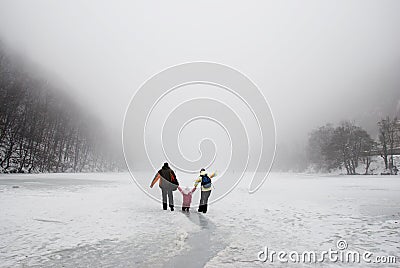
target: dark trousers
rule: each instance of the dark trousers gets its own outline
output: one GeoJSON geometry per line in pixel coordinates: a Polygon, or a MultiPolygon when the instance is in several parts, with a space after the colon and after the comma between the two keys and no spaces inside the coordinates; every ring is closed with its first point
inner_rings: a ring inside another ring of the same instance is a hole
{"type": "Polygon", "coordinates": [[[172,190],[170,189],[161,188],[162,192],[162,196],[163,208],[166,209],[167,207],[167,197],[168,195],[169,205],[169,206],[173,208],[174,207],[173,194],[172,190]]]}
{"type": "Polygon", "coordinates": [[[201,212],[205,213],[207,212],[208,200],[211,193],[211,189],[210,191],[201,191],[201,196],[200,203],[198,211],[201,212]]]}

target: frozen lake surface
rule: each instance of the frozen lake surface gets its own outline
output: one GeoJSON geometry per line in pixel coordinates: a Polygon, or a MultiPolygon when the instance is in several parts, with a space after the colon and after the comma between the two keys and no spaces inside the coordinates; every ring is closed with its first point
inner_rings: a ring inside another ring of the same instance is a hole
{"type": "MultiPolygon", "coordinates": [[[[106,173],[102,174],[48,174],[26,175],[0,175],[0,267],[226,267],[296,267],[309,264],[259,262],[257,254],[266,247],[275,251],[323,251],[336,248],[336,242],[341,239],[345,240],[350,250],[369,251],[381,256],[397,256],[397,264],[385,265],[385,267],[398,267],[400,248],[400,176],[327,176],[272,173],[261,189],[253,195],[248,194],[246,185],[241,185],[221,200],[211,205],[207,214],[200,214],[192,207],[190,214],[182,213],[179,207],[179,192],[174,192],[177,207],[174,212],[161,210],[161,204],[149,198],[136,186],[127,173],[106,173]]],[[[350,266],[345,263],[315,263],[315,267],[350,266]]],[[[157,187],[151,190],[154,194],[160,194],[157,187]]],[[[358,267],[364,267],[369,265],[362,263],[358,267]]],[[[149,174],[149,183],[154,174],[149,174]]],[[[194,199],[199,199],[197,190],[194,199]]]]}

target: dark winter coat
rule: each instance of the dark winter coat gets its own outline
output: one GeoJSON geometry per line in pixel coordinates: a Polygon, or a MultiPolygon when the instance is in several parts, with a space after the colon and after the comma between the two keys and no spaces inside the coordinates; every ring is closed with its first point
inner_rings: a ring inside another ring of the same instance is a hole
{"type": "Polygon", "coordinates": [[[176,190],[176,189],[179,184],[176,178],[176,176],[173,170],[172,170],[167,166],[163,166],[158,172],[154,178],[150,186],[151,188],[158,180],[159,182],[159,187],[162,188],[169,190],[176,190]]]}

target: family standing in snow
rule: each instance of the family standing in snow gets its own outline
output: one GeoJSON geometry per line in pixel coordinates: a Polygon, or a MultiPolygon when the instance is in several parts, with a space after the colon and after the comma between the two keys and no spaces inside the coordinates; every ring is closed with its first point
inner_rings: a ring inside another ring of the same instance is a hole
{"type": "Polygon", "coordinates": [[[192,189],[188,187],[183,188],[179,186],[179,183],[173,171],[169,166],[168,163],[164,163],[163,167],[160,169],[152,181],[150,187],[152,188],[157,181],[159,181],[159,187],[161,188],[162,194],[163,209],[167,211],[167,195],[171,211],[174,211],[173,190],[174,192],[177,188],[183,196],[182,211],[186,211],[189,212],[189,210],[192,198],[192,194],[196,191],[198,184],[201,183],[201,197],[198,212],[207,213],[208,200],[210,196],[211,192],[212,186],[211,178],[215,177],[216,173],[212,173],[210,176],[206,173],[205,169],[201,169],[199,177],[196,180],[192,189]]]}

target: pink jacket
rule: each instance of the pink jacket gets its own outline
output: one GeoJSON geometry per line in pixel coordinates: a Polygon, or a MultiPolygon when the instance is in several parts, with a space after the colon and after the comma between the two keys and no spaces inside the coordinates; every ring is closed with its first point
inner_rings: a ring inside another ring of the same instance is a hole
{"type": "Polygon", "coordinates": [[[178,190],[182,193],[183,197],[183,202],[182,206],[185,207],[190,207],[193,192],[196,190],[196,187],[195,187],[190,191],[188,193],[184,192],[180,186],[179,185],[178,190]]]}

